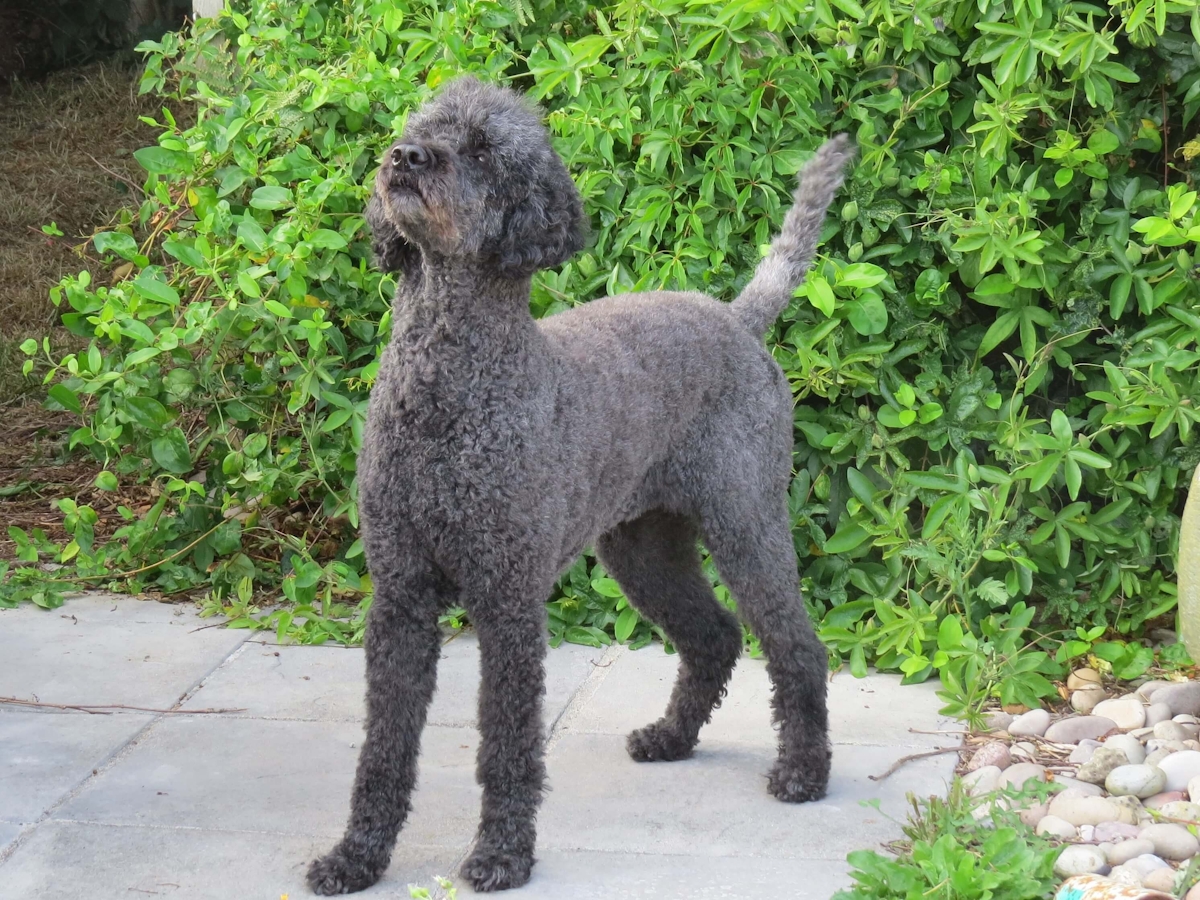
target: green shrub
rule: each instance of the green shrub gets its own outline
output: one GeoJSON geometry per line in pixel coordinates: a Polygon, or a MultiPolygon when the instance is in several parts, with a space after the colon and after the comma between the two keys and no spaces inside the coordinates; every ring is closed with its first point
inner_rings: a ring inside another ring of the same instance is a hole
{"type": "MultiPolygon", "coordinates": [[[[197,101],[197,124],[183,131],[167,115],[159,144],[136,154],[148,173],[145,203],[93,243],[113,264],[111,284],[67,277],[54,293],[67,327],[93,344],[63,359],[31,340],[26,349],[52,386],[49,401],[80,416],[70,443],[106,462],[105,485],[155,478],[160,500],[104,546],[94,546],[86,508],[65,509],[76,540],[51,552],[86,575],[169,591],[207,585],[248,626],[251,588],[278,584],[290,604],[264,621],[303,640],[352,639],[362,630],[357,598],[369,590],[356,533],[354,465],[394,284],[370,268],[362,212],[377,157],[429,89],[464,69],[515,85],[545,103],[556,142],[586,199],[595,238],[585,253],[535,281],[531,309],[543,317],[603,293],[670,286],[734,297],[778,223],[805,153],[836,130],[855,134],[861,159],[827,226],[824,255],[768,339],[797,396],[793,514],[808,603],[832,652],[858,673],[871,663],[918,680],[940,672],[960,713],[974,713],[988,692],[1029,704],[1053,690],[1047,679],[1106,632],[1127,676],[1152,662],[1125,641],[1174,608],[1173,559],[1182,494],[1194,463],[1200,297],[1192,255],[1200,235],[1191,122],[1200,103],[1200,0],[1115,0],[1107,6],[1061,0],[625,2],[601,5],[543,0],[417,2],[257,0],[190,35],[148,44],[143,89],[197,101]]],[[[650,631],[585,561],[565,578],[551,610],[556,639],[647,641],[650,631]]],[[[54,598],[28,569],[9,576],[9,600],[37,591],[54,598]]],[[[25,560],[38,558],[38,536],[22,534],[25,560]]]]}

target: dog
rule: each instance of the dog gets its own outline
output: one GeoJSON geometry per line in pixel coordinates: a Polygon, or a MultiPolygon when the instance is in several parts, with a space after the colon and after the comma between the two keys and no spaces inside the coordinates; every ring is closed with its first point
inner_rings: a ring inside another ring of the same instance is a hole
{"type": "Polygon", "coordinates": [[[358,475],[362,535],[375,592],[366,630],[367,720],[345,837],[307,873],[311,889],[325,895],[358,891],[380,879],[411,805],[420,739],[436,681],[439,611],[462,605],[477,631],[481,657],[477,778],[482,787],[482,814],[474,847],[460,872],[479,892],[512,888],[528,881],[534,861],[535,818],[545,784],[542,719],[547,599],[558,576],[590,545],[640,614],[662,627],[680,654],[677,680],[664,717],[628,735],[627,750],[636,761],[670,761],[688,757],[723,693],[744,641],[738,619],[719,602],[702,572],[697,543],[703,541],[766,654],[780,747],[767,787],[780,800],[799,803],[824,796],[830,769],[826,700],[827,655],[803,608],[787,504],[793,444],[792,393],[762,339],[810,267],[825,216],[853,152],[845,135],[828,140],[804,168],[783,228],[746,288],[731,304],[694,293],[658,291],[599,299],[538,321],[528,311],[533,273],[563,263],[583,246],[587,228],[582,201],[535,110],[513,91],[462,77],[413,115],[382,161],[366,211],[378,266],[400,275],[390,336],[371,395],[358,475]]]}

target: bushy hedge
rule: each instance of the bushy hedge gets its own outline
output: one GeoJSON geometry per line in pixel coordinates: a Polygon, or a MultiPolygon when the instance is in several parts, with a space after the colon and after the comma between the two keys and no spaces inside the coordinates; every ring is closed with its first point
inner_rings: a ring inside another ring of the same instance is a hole
{"type": "MultiPolygon", "coordinates": [[[[1200,298],[1192,256],[1199,233],[1193,118],[1200,103],[1200,0],[1114,0],[1108,5],[1058,0],[761,0],[589,3],[548,0],[417,2],[256,0],[186,36],[149,44],[143,88],[197,101],[197,125],[181,132],[168,117],[159,144],[136,154],[148,173],[146,202],[93,244],[113,262],[111,284],[67,277],[56,291],[68,329],[93,340],[89,351],[61,358],[29,341],[30,366],[45,366],[52,402],[80,415],[72,441],[108,463],[104,487],[152,477],[162,490],[157,504],[103,547],[93,546],[87,508],[65,507],[76,541],[56,552],[88,576],[138,569],[127,584],[169,590],[207,583],[224,609],[248,625],[252,588],[279,584],[290,602],[267,621],[303,640],[352,639],[361,628],[362,554],[356,535],[354,468],[368,392],[388,330],[392,282],[370,268],[362,211],[378,155],[431,88],[464,69],[513,84],[544,103],[557,145],[586,199],[595,237],[586,252],[534,282],[533,314],[546,316],[604,293],[670,286],[734,297],[772,235],[806,153],[833,131],[854,134],[861,158],[828,223],[822,259],[768,339],[798,399],[792,509],[807,598],[829,646],[857,672],[870,663],[920,679],[939,671],[959,712],[998,690],[1006,701],[1034,702],[1067,657],[1092,651],[1127,676],[1145,670],[1154,656],[1128,637],[1174,609],[1173,561],[1183,490],[1198,458],[1195,436],[1200,298]]],[[[550,610],[555,639],[648,641],[651,632],[586,558],[564,580],[550,610]]],[[[30,571],[11,576],[8,590],[53,600],[30,571]]],[[[37,556],[39,539],[22,535],[25,559],[37,556]]]]}

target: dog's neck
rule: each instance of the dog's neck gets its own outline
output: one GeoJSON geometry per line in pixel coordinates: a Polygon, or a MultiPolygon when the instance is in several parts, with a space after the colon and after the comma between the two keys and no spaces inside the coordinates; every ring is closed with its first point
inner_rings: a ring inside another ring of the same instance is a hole
{"type": "Polygon", "coordinates": [[[424,344],[424,353],[445,357],[457,356],[492,357],[496,354],[511,354],[537,332],[529,308],[530,278],[505,278],[479,260],[439,257],[426,251],[423,255],[421,275],[401,287],[394,312],[393,339],[399,338],[410,345],[424,344]]]}

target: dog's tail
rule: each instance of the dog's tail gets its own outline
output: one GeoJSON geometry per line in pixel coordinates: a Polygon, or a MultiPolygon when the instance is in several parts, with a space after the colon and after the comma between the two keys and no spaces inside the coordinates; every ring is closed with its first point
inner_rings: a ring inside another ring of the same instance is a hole
{"type": "Polygon", "coordinates": [[[773,242],[767,255],[759,265],[751,281],[731,305],[734,312],[753,332],[762,336],[784,309],[812,263],[826,211],[843,180],[845,166],[856,152],[847,135],[841,134],[825,142],[799,173],[799,183],[794,193],[794,204],[787,214],[781,232],[773,242]]]}

